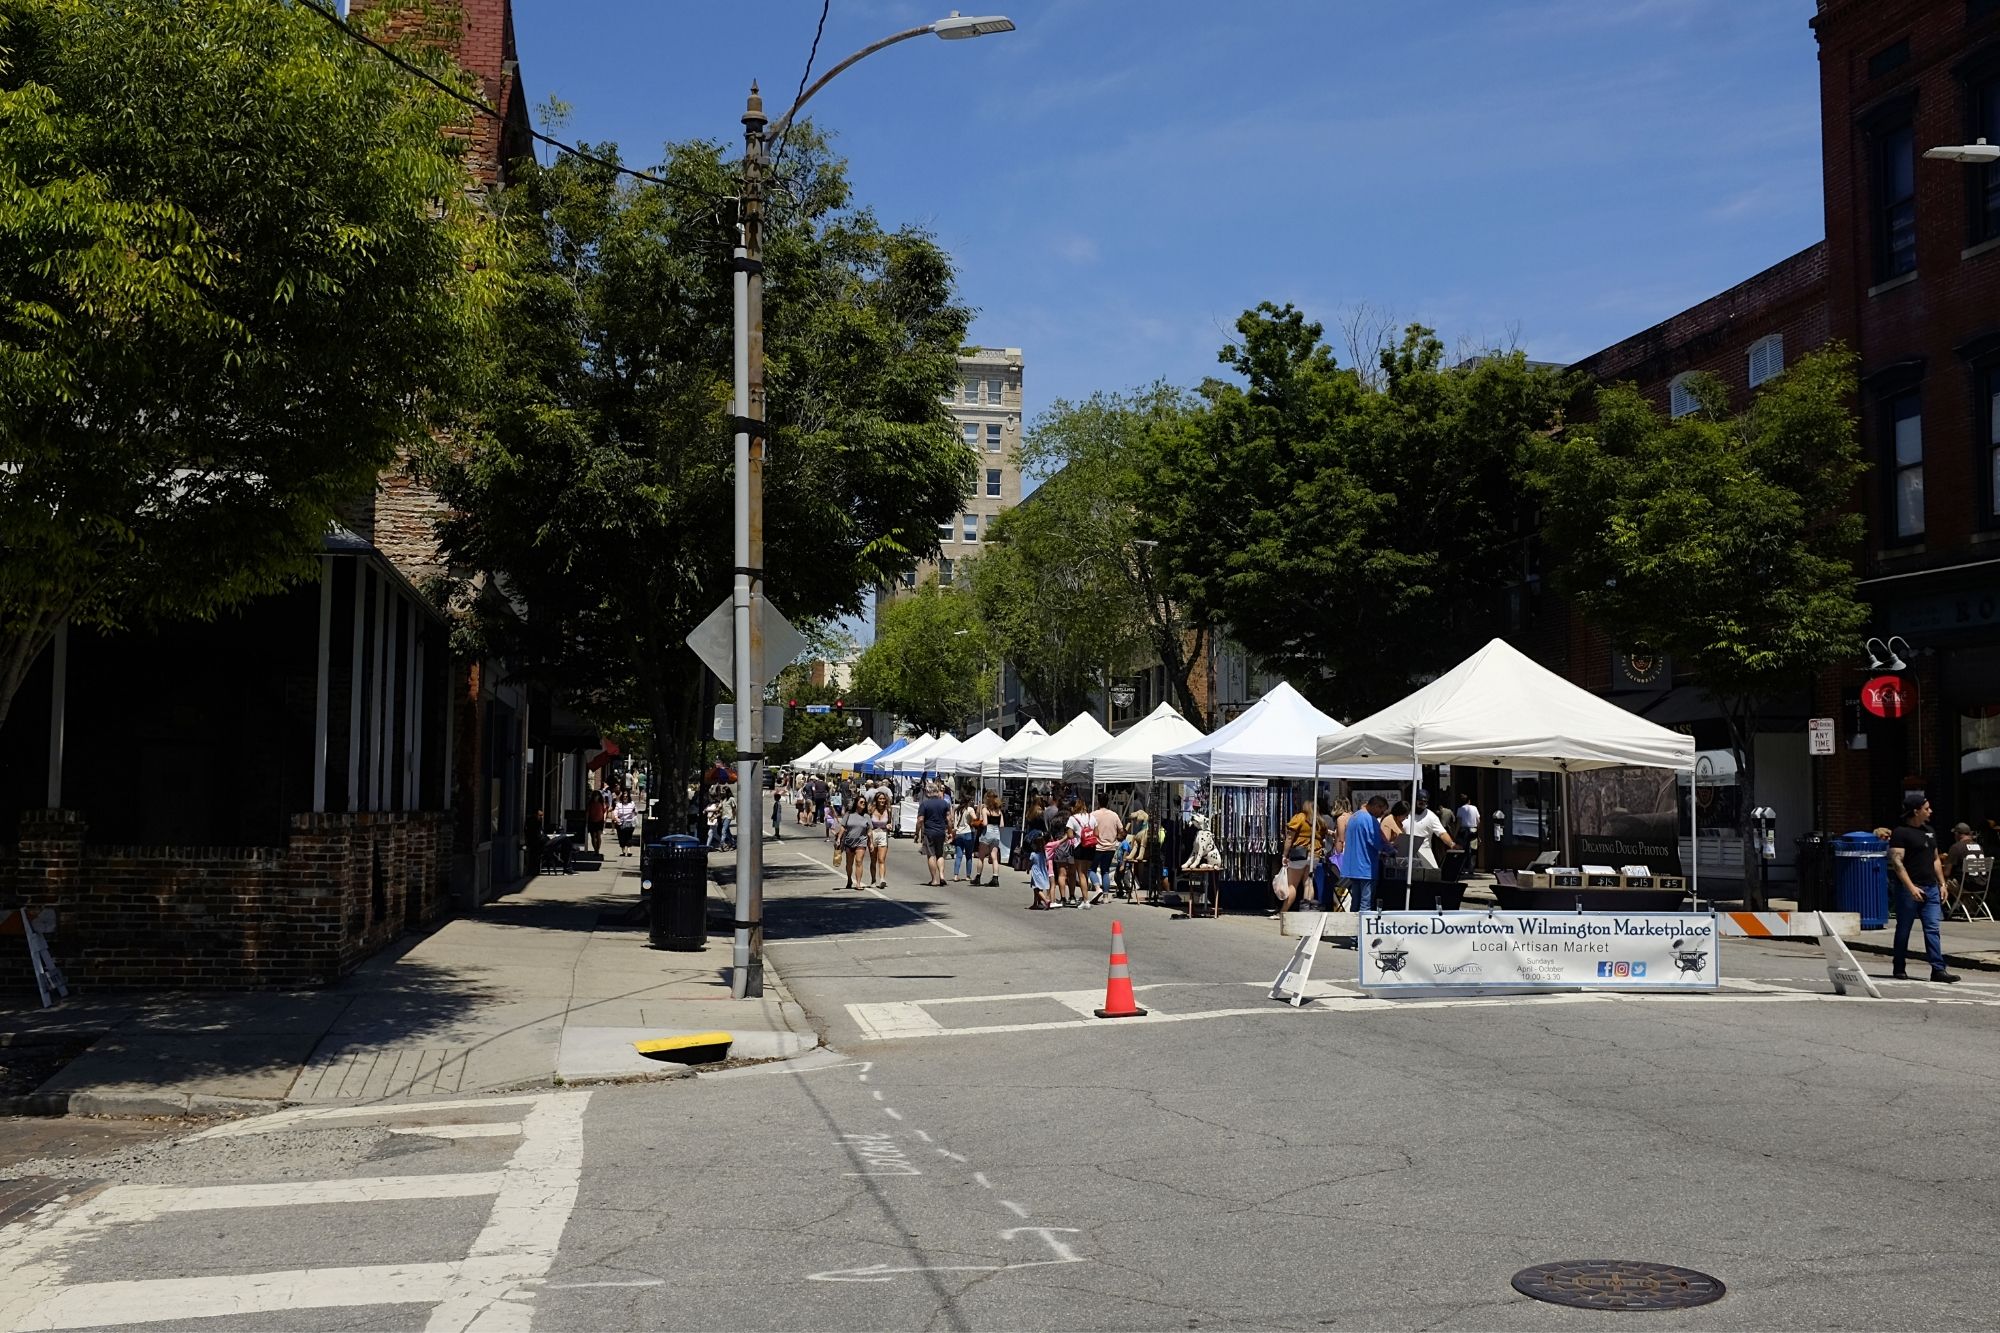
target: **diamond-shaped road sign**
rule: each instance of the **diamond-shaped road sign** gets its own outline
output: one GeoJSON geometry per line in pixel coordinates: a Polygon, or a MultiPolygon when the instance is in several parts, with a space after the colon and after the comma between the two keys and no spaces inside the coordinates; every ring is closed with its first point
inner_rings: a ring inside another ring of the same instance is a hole
{"type": "MultiPolygon", "coordinates": [[[[686,638],[686,643],[726,687],[734,688],[733,599],[726,599],[686,638]]],[[[755,603],[762,631],[763,657],[768,679],[776,670],[792,662],[807,646],[806,640],[766,598],[759,598],[755,603]]]]}

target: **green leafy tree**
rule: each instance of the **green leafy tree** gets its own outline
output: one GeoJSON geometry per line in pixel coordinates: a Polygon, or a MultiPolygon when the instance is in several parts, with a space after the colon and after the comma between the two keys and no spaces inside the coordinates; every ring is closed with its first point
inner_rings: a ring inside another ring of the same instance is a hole
{"type": "MultiPolygon", "coordinates": [[[[685,636],[728,595],[732,578],[731,273],[736,175],[716,144],[670,144],[659,185],[622,180],[604,166],[566,156],[545,169],[526,164],[501,203],[520,260],[512,276],[486,419],[462,448],[434,459],[430,475],[459,514],[442,527],[448,548],[465,568],[493,570],[528,616],[484,616],[478,629],[522,667],[605,711],[647,716],[662,773],[685,773],[700,735],[706,670],[684,645],[685,636]]],[[[954,300],[949,260],[926,235],[886,229],[851,201],[843,169],[808,125],[792,129],[765,236],[768,414],[772,432],[765,471],[766,593],[795,622],[857,613],[866,587],[896,576],[936,549],[936,524],[959,511],[974,465],[943,402],[969,316],[954,300]]]]}
{"type": "Polygon", "coordinates": [[[1527,475],[1544,508],[1544,538],[1555,576],[1583,616],[1620,645],[1666,653],[1724,708],[1737,754],[1744,802],[1754,806],[1754,740],[1759,700],[1807,684],[1816,671],[1851,656],[1863,632],[1868,609],[1857,597],[1853,554],[1863,536],[1863,520],[1852,508],[1853,488],[1864,470],[1849,404],[1856,388],[1849,354],[1838,348],[1812,353],[1763,386],[1747,411],[1731,415],[1723,386],[1711,379],[1694,381],[1699,411],[1668,418],[1627,384],[1598,392],[1596,422],[1555,432],[1533,449],[1527,475]]]}
{"type": "Polygon", "coordinates": [[[876,638],[855,663],[852,692],[879,713],[892,713],[912,728],[932,732],[955,731],[992,697],[996,654],[972,596],[962,587],[942,588],[929,577],[915,589],[900,594],[883,609],[876,638]]]}
{"type": "MultiPolygon", "coordinates": [[[[848,715],[833,713],[816,714],[805,712],[802,707],[786,713],[783,740],[768,747],[774,764],[784,764],[823,742],[833,751],[851,745],[861,737],[860,729],[851,725],[848,715]]],[[[831,684],[813,684],[810,663],[792,663],[778,673],[771,689],[771,698],[781,707],[796,701],[800,705],[831,705],[848,699],[849,691],[831,684]]]]}
{"type": "Polygon", "coordinates": [[[1032,498],[1038,507],[995,535],[1014,549],[1068,547],[1064,574],[1087,586],[1095,623],[1079,634],[1076,627],[1038,623],[1033,611],[1046,603],[1034,584],[1046,580],[1047,570],[1030,571],[1005,558],[994,563],[988,576],[973,575],[985,615],[1008,628],[1009,645],[1029,667],[1021,675],[1060,695],[1088,687],[1109,663],[1129,661],[1148,648],[1163,666],[1178,707],[1190,720],[1205,720],[1190,675],[1205,654],[1209,628],[1193,621],[1157,567],[1156,546],[1134,501],[1170,438],[1191,428],[1199,405],[1187,392],[1161,382],[1129,394],[1099,393],[1080,403],[1057,400],[1037,421],[1024,439],[1019,458],[1024,468],[1051,474],[1032,498]],[[997,586],[1001,574],[1025,576],[1019,589],[997,586]],[[1044,660],[1071,668],[1040,669],[1044,660]]]}
{"type": "Polygon", "coordinates": [[[1092,693],[1129,670],[1144,647],[1143,610],[1114,559],[1119,543],[1105,541],[1099,524],[1128,524],[1128,502],[1092,486],[1090,468],[1050,476],[1021,504],[997,517],[977,559],[967,563],[965,576],[980,617],[1002,657],[1011,664],[1034,711],[1053,728],[1091,707],[1092,693]]]}
{"type": "Polygon", "coordinates": [[[1448,368],[1436,336],[1417,324],[1379,355],[1379,372],[1365,378],[1337,365],[1319,326],[1292,307],[1264,303],[1237,320],[1240,339],[1219,353],[1241,382],[1210,380],[1200,390],[1207,407],[1183,429],[1161,432],[1156,465],[1139,479],[1141,530],[1160,541],[1158,554],[1173,593],[1200,623],[1227,631],[1253,655],[1339,715],[1352,716],[1392,702],[1424,674],[1446,670],[1495,632],[1499,594],[1520,542],[1519,459],[1536,432],[1553,423],[1575,391],[1572,377],[1530,366],[1518,352],[1448,368]]]}
{"type": "Polygon", "coordinates": [[[0,719],[60,623],[114,627],[164,618],[201,618],[315,572],[320,543],[339,506],[371,487],[380,469],[449,416],[464,389],[490,293],[489,231],[448,135],[465,111],[295,6],[260,0],[10,0],[0,8],[0,719]]]}

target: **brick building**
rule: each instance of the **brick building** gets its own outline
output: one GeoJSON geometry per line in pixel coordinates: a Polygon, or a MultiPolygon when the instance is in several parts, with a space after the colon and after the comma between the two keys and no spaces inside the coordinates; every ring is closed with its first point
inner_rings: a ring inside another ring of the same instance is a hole
{"type": "MultiPolygon", "coordinates": [[[[1826,239],[1688,310],[1575,364],[1599,382],[1629,381],[1668,412],[1692,410],[1685,378],[1698,370],[1721,378],[1739,408],[1759,382],[1831,338],[1858,354],[1860,441],[1872,468],[1854,498],[1868,525],[1857,563],[1876,647],[1767,706],[1758,743],[1758,800],[1778,807],[1780,849],[1799,831],[1868,828],[1891,819],[1905,788],[1926,789],[1947,821],[2000,818],[2000,166],[1926,158],[1926,149],[2000,140],[2000,0],[1821,0],[1811,26],[1819,41],[1826,239]],[[1861,686],[1884,673],[1900,677],[1904,716],[1876,717],[1861,706],[1861,686]],[[1809,759],[1803,729],[1809,715],[1836,719],[1837,754],[1809,759]]],[[[1666,662],[1634,663],[1590,628],[1554,607],[1515,635],[1572,678],[1657,721],[1691,730],[1704,752],[1725,747],[1727,730],[1666,662]]],[[[1725,830],[1741,813],[1730,808],[1727,775],[1703,790],[1706,822],[1725,830]]]]}
{"type": "MultiPolygon", "coordinates": [[[[530,699],[504,682],[503,664],[454,660],[447,621],[421,589],[443,567],[431,523],[439,502],[398,466],[347,509],[323,545],[318,580],[244,605],[212,622],[117,634],[64,630],[31,671],[0,733],[0,908],[55,909],[51,950],[73,982],[86,987],[283,987],[331,980],[402,931],[434,920],[454,902],[475,902],[521,873],[518,833],[529,790],[530,699]]],[[[507,0],[465,0],[457,54],[502,116],[466,126],[471,190],[495,190],[529,145],[507,0]]],[[[26,951],[0,962],[0,985],[23,979],[26,951]]]]}
{"type": "Polygon", "coordinates": [[[1907,717],[1877,719],[1859,706],[1859,687],[1875,674],[1864,659],[1819,681],[1815,711],[1836,718],[1841,747],[1823,771],[1827,819],[1837,828],[1868,827],[1886,818],[1907,784],[1927,789],[1945,820],[2000,818],[2000,164],[1966,165],[1924,157],[1926,149],[2000,139],[2000,0],[1821,0],[1813,25],[1820,47],[1830,332],[1861,356],[1861,438],[1875,468],[1859,501],[1869,527],[1860,569],[1875,636],[1902,638],[1907,717]]]}

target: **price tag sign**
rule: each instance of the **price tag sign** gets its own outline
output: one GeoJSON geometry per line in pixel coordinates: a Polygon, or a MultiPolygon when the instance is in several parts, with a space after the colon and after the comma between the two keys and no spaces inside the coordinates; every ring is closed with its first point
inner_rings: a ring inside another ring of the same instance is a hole
{"type": "Polygon", "coordinates": [[[1811,718],[1808,724],[1809,746],[1809,756],[1830,756],[1835,754],[1835,718],[1811,718]]]}

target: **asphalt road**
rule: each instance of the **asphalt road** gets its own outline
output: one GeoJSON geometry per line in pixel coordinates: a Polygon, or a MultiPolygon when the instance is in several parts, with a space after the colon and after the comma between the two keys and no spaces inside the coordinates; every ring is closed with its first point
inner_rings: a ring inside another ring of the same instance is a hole
{"type": "Polygon", "coordinates": [[[876,1329],[1509,1328],[1985,1328],[1993,1325],[1995,1167],[1986,1149],[2000,1059],[2000,975],[1975,975],[1956,988],[1885,983],[1886,1001],[1832,999],[1816,947],[1728,942],[1722,994],[1663,999],[1556,996],[1364,1005],[1352,1000],[1353,952],[1322,949],[1313,1001],[1295,1010],[1264,995],[1292,948],[1267,919],[1173,920],[1163,907],[1029,913],[1020,875],[995,888],[927,889],[909,845],[898,843],[887,895],[840,890],[818,842],[793,838],[772,854],[769,954],[838,1053],[805,1070],[748,1069],[670,1083],[533,1094],[516,1103],[295,1123],[131,1154],[114,1179],[210,1191],[201,1211],[147,1215],[166,1195],[112,1195],[109,1220],[80,1227],[56,1269],[0,1268],[0,1294],[40,1272],[34,1297],[98,1322],[34,1326],[196,1328],[876,1329]],[[1535,1303],[1508,1286],[1521,1267],[1576,1258],[1648,1260],[1701,1269],[1729,1286],[1719,1303],[1674,1313],[1612,1314],[1535,1303]],[[1112,919],[1122,922],[1146,1020],[1098,1021],[1112,919]],[[299,1182],[284,1207],[227,1190],[256,1180],[299,1182]],[[468,1293],[452,1263],[489,1265],[468,1293]]]}

